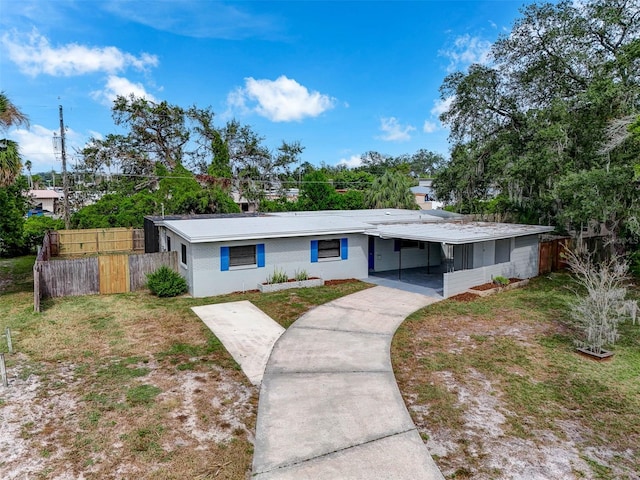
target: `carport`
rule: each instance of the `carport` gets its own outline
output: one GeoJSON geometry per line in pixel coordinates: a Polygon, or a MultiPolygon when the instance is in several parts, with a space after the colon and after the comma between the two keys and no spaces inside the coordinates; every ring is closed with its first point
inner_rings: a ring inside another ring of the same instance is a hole
{"type": "Polygon", "coordinates": [[[416,292],[447,297],[463,291],[472,286],[484,283],[497,276],[529,278],[536,275],[538,258],[538,234],[550,231],[552,227],[476,222],[451,221],[445,222],[405,223],[379,225],[365,232],[369,237],[369,279],[374,283],[389,286],[394,286],[416,292]]]}

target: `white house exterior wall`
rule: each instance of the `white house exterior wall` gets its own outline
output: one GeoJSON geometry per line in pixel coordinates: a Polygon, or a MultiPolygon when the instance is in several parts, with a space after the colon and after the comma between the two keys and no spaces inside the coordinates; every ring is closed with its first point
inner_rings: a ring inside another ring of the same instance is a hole
{"type": "Polygon", "coordinates": [[[531,278],[537,276],[539,271],[539,244],[538,235],[529,235],[516,238],[512,240],[514,247],[511,253],[511,261],[515,266],[514,276],[521,278],[531,278]]]}
{"type": "MultiPolygon", "coordinates": [[[[492,281],[494,277],[499,276],[523,278],[532,278],[538,274],[539,248],[537,235],[530,235],[512,239],[511,261],[499,264],[483,266],[476,268],[447,273],[443,274],[443,294],[444,298],[463,292],[471,287],[492,281]]],[[[473,250],[480,251],[477,243],[473,250]]]]}
{"type": "Polygon", "coordinates": [[[190,246],[190,259],[191,263],[188,267],[191,277],[189,285],[191,294],[195,297],[203,297],[256,289],[259,283],[263,283],[277,269],[284,272],[292,279],[297,271],[304,270],[312,277],[319,277],[325,280],[353,278],[362,279],[367,278],[367,237],[363,235],[352,235],[302,237],[284,238],[250,241],[197,243],[190,246]],[[234,268],[221,272],[220,247],[227,246],[256,245],[263,242],[265,246],[265,267],[234,268]],[[322,240],[348,237],[348,258],[344,260],[338,259],[311,261],[311,240],[322,240]]]}
{"type": "MultiPolygon", "coordinates": [[[[433,243],[426,243],[425,249],[413,248],[403,248],[401,261],[403,270],[405,268],[426,267],[429,260],[430,266],[439,266],[441,263],[441,249],[439,244],[433,243]],[[430,249],[429,253],[426,248],[430,249]]],[[[375,238],[374,253],[374,272],[381,272],[399,269],[400,255],[400,251],[394,251],[395,240],[375,238]]]]}

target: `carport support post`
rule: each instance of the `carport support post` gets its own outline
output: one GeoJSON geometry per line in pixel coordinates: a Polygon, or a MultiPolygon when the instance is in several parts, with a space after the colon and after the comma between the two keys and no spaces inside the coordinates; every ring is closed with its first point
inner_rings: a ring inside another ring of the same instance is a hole
{"type": "Polygon", "coordinates": [[[399,281],[401,279],[402,261],[402,240],[400,240],[399,243],[399,264],[398,277],[399,281]]]}

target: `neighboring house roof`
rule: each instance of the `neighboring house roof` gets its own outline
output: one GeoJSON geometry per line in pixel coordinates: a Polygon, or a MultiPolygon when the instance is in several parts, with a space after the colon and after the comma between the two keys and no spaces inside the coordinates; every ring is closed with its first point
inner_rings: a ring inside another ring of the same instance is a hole
{"type": "Polygon", "coordinates": [[[36,199],[60,199],[64,196],[62,194],[57,192],[54,190],[30,190],[28,194],[36,199]]]}
{"type": "Polygon", "coordinates": [[[182,219],[153,219],[157,225],[163,225],[189,242],[194,243],[246,240],[355,233],[360,233],[383,238],[395,238],[455,244],[459,244],[537,234],[553,231],[553,227],[509,224],[454,221],[427,213],[431,211],[392,209],[369,210],[317,211],[295,212],[280,212],[270,213],[259,216],[228,216],[182,219]]]}
{"type": "Polygon", "coordinates": [[[415,195],[422,195],[429,194],[433,193],[433,188],[424,186],[415,186],[410,188],[411,192],[415,195]]]}

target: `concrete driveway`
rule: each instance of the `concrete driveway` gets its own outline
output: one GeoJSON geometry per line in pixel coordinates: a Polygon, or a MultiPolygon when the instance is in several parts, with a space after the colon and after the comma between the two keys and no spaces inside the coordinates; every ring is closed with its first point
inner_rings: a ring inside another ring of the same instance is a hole
{"type": "Polygon", "coordinates": [[[276,342],[266,367],[260,393],[253,464],[253,478],[260,480],[312,479],[316,480],[395,479],[404,480],[443,479],[412,422],[396,384],[390,361],[390,344],[395,331],[408,314],[438,300],[422,295],[379,286],[338,299],[311,310],[294,323],[276,342]]]}

